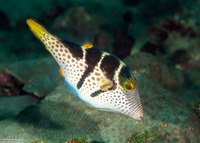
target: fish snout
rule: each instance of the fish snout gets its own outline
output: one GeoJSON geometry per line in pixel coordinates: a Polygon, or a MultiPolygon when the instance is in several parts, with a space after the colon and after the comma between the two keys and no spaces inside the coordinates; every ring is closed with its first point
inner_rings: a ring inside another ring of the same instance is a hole
{"type": "Polygon", "coordinates": [[[134,114],[134,116],[132,118],[136,120],[142,120],[144,116],[143,110],[140,111],[134,114]]]}

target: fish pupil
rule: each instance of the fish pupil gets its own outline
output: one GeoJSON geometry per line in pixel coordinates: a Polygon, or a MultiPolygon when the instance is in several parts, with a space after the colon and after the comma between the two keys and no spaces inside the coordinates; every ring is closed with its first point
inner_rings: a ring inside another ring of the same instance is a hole
{"type": "Polygon", "coordinates": [[[129,82],[125,84],[126,89],[129,91],[133,90],[134,87],[132,83],[129,82]]]}

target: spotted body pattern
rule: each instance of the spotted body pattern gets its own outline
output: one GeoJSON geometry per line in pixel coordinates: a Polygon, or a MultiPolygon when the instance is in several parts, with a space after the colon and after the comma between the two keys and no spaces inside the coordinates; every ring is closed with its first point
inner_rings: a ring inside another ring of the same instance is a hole
{"type": "Polygon", "coordinates": [[[141,102],[139,96],[138,86],[134,77],[128,66],[125,63],[115,56],[100,49],[95,47],[93,47],[92,43],[83,43],[83,45],[79,45],[71,42],[62,40],[55,36],[51,34],[42,26],[33,20],[28,18],[27,23],[31,30],[44,44],[46,48],[52,55],[55,59],[59,65],[64,76],[65,82],[71,91],[81,100],[88,105],[92,107],[100,110],[107,111],[116,112],[124,114],[133,118],[139,120],[143,117],[143,111],[141,102]]]}

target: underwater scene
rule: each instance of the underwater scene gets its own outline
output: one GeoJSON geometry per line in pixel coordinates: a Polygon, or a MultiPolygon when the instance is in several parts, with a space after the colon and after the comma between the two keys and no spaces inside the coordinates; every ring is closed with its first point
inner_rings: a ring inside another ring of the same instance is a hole
{"type": "Polygon", "coordinates": [[[0,143],[200,143],[200,0],[151,0],[145,1],[137,0],[30,0],[0,0],[0,143]]]}

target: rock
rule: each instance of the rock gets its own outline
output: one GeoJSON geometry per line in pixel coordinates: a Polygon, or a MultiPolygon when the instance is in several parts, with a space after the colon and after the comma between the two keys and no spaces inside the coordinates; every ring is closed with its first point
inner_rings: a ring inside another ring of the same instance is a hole
{"type": "Polygon", "coordinates": [[[31,105],[32,105],[36,104],[39,99],[31,95],[16,95],[18,96],[8,97],[0,97],[0,120],[4,120],[15,116],[21,111],[25,109],[27,107],[31,105]]]}
{"type": "MultiPolygon", "coordinates": [[[[137,77],[140,88],[141,100],[144,107],[144,119],[141,121],[134,120],[126,116],[114,113],[100,111],[92,108],[86,105],[73,95],[66,86],[63,80],[60,81],[55,90],[48,93],[45,91],[46,95],[42,101],[36,106],[32,106],[22,112],[14,118],[0,122],[0,126],[4,129],[0,131],[1,138],[20,138],[27,142],[32,142],[38,140],[42,140],[49,143],[62,142],[69,140],[72,136],[89,138],[92,141],[111,143],[116,142],[125,143],[134,131],[142,132],[146,129],[152,129],[160,135],[151,142],[161,142],[165,143],[170,142],[176,142],[186,140],[194,142],[198,142],[200,138],[199,134],[200,130],[199,120],[191,108],[186,103],[181,100],[173,86],[181,87],[184,82],[183,77],[181,73],[175,74],[169,70],[167,66],[162,63],[157,61],[156,58],[151,55],[142,53],[134,56],[129,57],[125,60],[130,66],[133,71],[138,73],[137,77]],[[163,123],[167,123],[167,128],[160,127],[163,123]],[[159,78],[156,78],[157,75],[152,74],[155,68],[159,78]],[[166,72],[169,72],[169,79],[165,78],[166,72]],[[176,84],[170,79],[175,77],[176,84]],[[144,77],[140,78],[139,79],[139,75],[144,77]],[[156,65],[152,69],[152,65],[156,65]],[[156,67],[160,67],[157,70],[156,67]]],[[[29,80],[35,81],[39,73],[41,80],[47,78],[47,74],[41,74],[46,71],[46,66],[50,60],[48,59],[43,59],[40,60],[24,62],[17,68],[26,69],[28,66],[29,71],[21,70],[23,73],[11,71],[18,67],[11,66],[9,71],[15,76],[24,81],[25,84],[33,84],[29,80]]],[[[49,88],[50,84],[40,84],[41,88],[49,88]]],[[[36,94],[37,92],[39,96],[41,91],[37,88],[35,88],[36,94]]]]}
{"type": "Polygon", "coordinates": [[[140,53],[135,55],[134,55],[127,57],[129,58],[124,59],[127,64],[128,62],[128,64],[133,71],[137,72],[136,75],[136,77],[141,78],[148,79],[155,83],[157,83],[163,86],[168,89],[178,90],[177,89],[177,88],[183,86],[185,82],[184,79],[183,74],[178,70],[171,68],[171,69],[169,68],[163,63],[157,59],[152,55],[147,53],[140,53]]]}
{"type": "Polygon", "coordinates": [[[24,84],[23,89],[25,92],[33,94],[38,97],[41,98],[48,94],[48,93],[54,89],[56,84],[58,81],[59,77],[58,70],[57,71],[55,70],[59,68],[53,59],[54,58],[45,58],[39,61],[31,60],[29,62],[25,61],[22,61],[18,63],[11,65],[6,68],[6,72],[13,76],[23,83],[24,84]]]}

